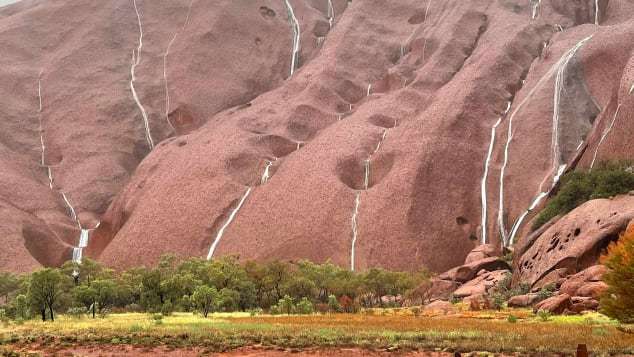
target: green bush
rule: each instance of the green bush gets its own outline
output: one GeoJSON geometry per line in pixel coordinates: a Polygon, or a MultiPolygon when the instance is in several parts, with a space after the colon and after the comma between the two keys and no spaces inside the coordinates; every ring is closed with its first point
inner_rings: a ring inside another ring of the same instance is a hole
{"type": "Polygon", "coordinates": [[[538,301],[542,301],[547,299],[553,296],[556,290],[557,290],[556,285],[551,283],[544,286],[538,293],[538,301]]]}
{"type": "Polygon", "coordinates": [[[314,308],[313,304],[305,297],[301,299],[301,300],[296,306],[296,312],[299,314],[305,314],[303,315],[311,314],[314,312],[314,308]]]}
{"type": "Polygon", "coordinates": [[[621,194],[624,194],[634,190],[634,174],[631,166],[629,162],[609,162],[602,163],[597,167],[590,171],[577,171],[567,174],[562,177],[560,188],[556,195],[548,204],[535,220],[532,229],[536,230],[556,216],[561,214],[565,214],[584,203],[592,199],[607,198],[621,194]]]}
{"type": "Polygon", "coordinates": [[[540,319],[544,322],[546,322],[550,320],[552,315],[549,311],[545,310],[539,310],[537,314],[540,319]]]}
{"type": "Polygon", "coordinates": [[[508,322],[511,323],[517,323],[518,319],[517,317],[513,315],[509,315],[507,319],[508,322]]]}
{"type": "Polygon", "coordinates": [[[88,313],[87,309],[84,307],[72,307],[68,309],[66,313],[73,318],[78,319],[82,318],[84,315],[88,313]]]}

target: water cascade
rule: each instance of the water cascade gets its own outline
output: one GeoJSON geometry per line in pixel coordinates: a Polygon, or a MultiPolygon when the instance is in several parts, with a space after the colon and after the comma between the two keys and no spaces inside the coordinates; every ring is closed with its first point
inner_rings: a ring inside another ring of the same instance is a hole
{"type": "Polygon", "coordinates": [[[64,201],[68,209],[69,213],[70,216],[73,221],[77,221],[78,223],[78,220],[76,212],[70,201],[64,192],[61,193],[61,194],[64,201]]]}
{"type": "Polygon", "coordinates": [[[553,172],[556,172],[553,185],[545,192],[541,192],[543,183],[540,186],[540,192],[533,201],[531,205],[534,209],[537,205],[550,191],[558,182],[561,175],[566,167],[559,164],[561,159],[559,151],[558,138],[559,114],[559,100],[564,82],[563,75],[567,65],[581,47],[593,37],[592,35],[578,42],[574,47],[565,53],[559,61],[552,66],[538,82],[534,88],[530,91],[509,117],[509,121],[507,134],[507,138],[504,150],[504,159],[500,174],[499,193],[498,224],[503,241],[506,246],[512,243],[524,217],[532,210],[531,208],[516,221],[511,232],[507,232],[504,223],[504,179],[509,160],[509,151],[510,145],[513,139],[513,121],[516,115],[532,97],[538,89],[542,86],[556,73],[560,78],[559,85],[555,85],[555,103],[553,119],[553,141],[556,137],[557,144],[553,146],[553,172]]]}
{"type": "Polygon", "coordinates": [[[288,14],[288,18],[293,32],[293,46],[292,51],[291,62],[290,75],[293,75],[298,66],[300,51],[300,37],[301,35],[299,23],[296,17],[292,6],[289,0],[284,0],[288,14]]]}
{"type": "Polygon", "coordinates": [[[191,0],[189,5],[188,10],[185,21],[182,26],[179,30],[175,32],[167,47],[165,52],[163,56],[163,74],[165,89],[165,116],[166,120],[174,130],[174,127],[169,119],[170,105],[169,88],[168,84],[167,71],[167,61],[171,47],[180,33],[184,31],[189,22],[190,17],[193,3],[193,0],[191,0]]]}
{"type": "Polygon", "coordinates": [[[540,9],[541,1],[542,0],[531,0],[531,17],[532,19],[536,19],[538,17],[540,9]]]}
{"type": "Polygon", "coordinates": [[[150,150],[154,150],[154,143],[150,131],[148,115],[145,109],[141,103],[135,88],[134,84],[136,80],[135,72],[136,68],[141,62],[141,53],[143,45],[143,29],[142,25],[141,18],[137,5],[136,0],[133,0],[133,2],[138,22],[139,32],[139,38],[138,47],[132,51],[132,61],[130,73],[131,73],[130,87],[134,100],[142,115],[145,129],[145,134],[150,150]]]}
{"type": "Polygon", "coordinates": [[[489,171],[490,163],[492,157],[495,140],[496,132],[497,129],[505,115],[510,111],[511,105],[510,100],[507,104],[507,107],[504,113],[499,118],[491,129],[491,137],[489,146],[487,156],[485,160],[485,165],[483,177],[481,181],[481,199],[482,207],[481,226],[482,244],[487,244],[487,189],[487,180],[489,171]]]}
{"type": "Polygon", "coordinates": [[[599,0],[595,0],[595,25],[600,25],[600,13],[599,4],[599,0]]]}
{"type": "Polygon", "coordinates": [[[360,197],[361,191],[357,191],[355,197],[355,204],[353,213],[352,218],[352,233],[351,256],[351,271],[355,271],[355,249],[358,233],[358,217],[360,202],[360,197]]]}
{"type": "MultiPolygon", "coordinates": [[[[386,138],[389,129],[385,129],[375,149],[370,154],[367,159],[363,161],[364,173],[363,190],[357,190],[355,194],[355,205],[352,216],[352,231],[351,254],[351,271],[354,271],[355,267],[355,250],[358,234],[358,220],[359,208],[361,200],[361,193],[369,189],[370,181],[371,160],[381,147],[386,138]]],[[[394,128],[398,125],[395,119],[394,128]]]]}
{"type": "Polygon", "coordinates": [[[262,186],[263,184],[267,183],[271,176],[270,175],[270,169],[277,160],[275,157],[273,161],[267,161],[266,164],[265,169],[262,175],[260,184],[261,182],[262,186]]]}
{"type": "Polygon", "coordinates": [[[333,5],[332,0],[328,0],[328,10],[327,15],[329,24],[329,28],[332,29],[334,23],[335,17],[335,13],[333,5]]]}
{"type": "Polygon", "coordinates": [[[369,96],[371,95],[372,85],[373,84],[368,84],[367,90],[367,94],[365,95],[369,96]]]}
{"type": "Polygon", "coordinates": [[[207,260],[211,260],[216,249],[225,231],[237,215],[237,214],[252,191],[254,189],[250,186],[240,200],[238,204],[231,212],[228,218],[222,226],[220,230],[219,230],[207,256],[207,260]]]}
{"type": "Polygon", "coordinates": [[[605,129],[595,150],[592,161],[590,167],[591,170],[594,167],[597,157],[600,148],[603,142],[609,134],[611,131],[618,117],[618,115],[620,111],[621,106],[619,103],[616,110],[613,118],[609,126],[605,129]]]}

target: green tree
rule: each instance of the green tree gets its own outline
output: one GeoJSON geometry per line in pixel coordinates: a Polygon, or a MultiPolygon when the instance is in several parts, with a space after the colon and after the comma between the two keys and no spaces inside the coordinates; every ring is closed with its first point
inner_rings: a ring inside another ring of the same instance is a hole
{"type": "Polygon", "coordinates": [[[93,287],[86,284],[82,284],[74,288],[72,293],[74,301],[82,305],[88,311],[92,313],[93,318],[95,318],[96,310],[97,291],[93,287]]]}
{"type": "Polygon", "coordinates": [[[219,294],[216,288],[204,285],[200,285],[202,286],[197,287],[193,294],[192,298],[198,310],[202,313],[205,318],[209,316],[207,315],[214,310],[218,302],[219,298],[219,294]]]}
{"type": "Polygon", "coordinates": [[[43,321],[46,321],[46,311],[50,312],[50,317],[54,322],[54,312],[65,288],[67,288],[67,278],[57,269],[47,268],[42,270],[32,273],[28,292],[29,301],[31,302],[31,306],[38,308],[41,312],[43,321]]]}
{"type": "Polygon", "coordinates": [[[294,303],[294,299],[288,295],[286,295],[281,299],[279,301],[278,306],[281,312],[289,315],[293,313],[295,307],[294,303]]]}
{"type": "Polygon", "coordinates": [[[20,286],[20,282],[19,278],[15,275],[11,273],[7,272],[0,272],[0,297],[2,297],[6,305],[9,301],[9,295],[14,292],[18,290],[20,286]]]}
{"type": "Polygon", "coordinates": [[[341,309],[341,307],[337,298],[335,295],[329,295],[328,300],[328,308],[330,312],[339,312],[341,309]]]}
{"type": "Polygon", "coordinates": [[[307,315],[308,314],[312,314],[314,311],[314,306],[311,301],[308,298],[304,297],[297,303],[296,308],[298,314],[303,314],[307,315]]]}
{"type": "Polygon", "coordinates": [[[23,294],[20,294],[15,297],[12,302],[14,314],[16,320],[26,320],[30,318],[29,303],[27,296],[23,294]]]}

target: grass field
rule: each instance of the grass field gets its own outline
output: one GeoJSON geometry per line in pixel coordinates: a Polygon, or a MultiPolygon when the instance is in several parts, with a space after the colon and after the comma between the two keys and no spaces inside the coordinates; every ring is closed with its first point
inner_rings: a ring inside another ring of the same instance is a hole
{"type": "Polygon", "coordinates": [[[116,314],[94,320],[89,318],[75,319],[63,316],[54,322],[29,321],[18,325],[10,324],[0,328],[0,341],[5,352],[27,346],[45,346],[48,351],[88,345],[126,345],[150,347],[166,346],[173,349],[197,347],[209,352],[227,351],[246,346],[270,347],[298,350],[310,348],[359,348],[368,350],[407,351],[414,350],[471,352],[475,351],[536,353],[541,352],[573,353],[579,343],[587,344],[592,353],[609,354],[634,354],[634,334],[625,332],[629,330],[598,314],[570,317],[555,317],[546,323],[526,310],[495,312],[464,313],[448,316],[413,316],[405,310],[385,310],[369,314],[347,315],[343,314],[298,316],[250,316],[244,313],[230,314],[216,314],[207,319],[197,315],[178,313],[158,321],[148,314],[116,314]],[[517,322],[509,322],[508,317],[511,313],[517,318],[517,322]]]}

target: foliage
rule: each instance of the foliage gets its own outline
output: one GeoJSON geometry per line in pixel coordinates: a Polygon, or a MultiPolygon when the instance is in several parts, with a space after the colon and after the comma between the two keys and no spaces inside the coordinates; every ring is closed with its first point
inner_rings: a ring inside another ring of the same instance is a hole
{"type": "Polygon", "coordinates": [[[541,321],[546,322],[550,320],[552,316],[552,315],[549,311],[545,310],[539,310],[537,313],[537,314],[541,321]]]}
{"type": "Polygon", "coordinates": [[[47,311],[50,315],[50,319],[54,321],[54,312],[61,297],[65,290],[65,285],[68,285],[68,278],[62,275],[60,271],[56,269],[47,268],[35,272],[31,274],[28,292],[28,298],[32,307],[40,311],[42,315],[42,320],[45,321],[47,311]]]}
{"type": "Polygon", "coordinates": [[[314,307],[312,303],[307,297],[303,297],[297,304],[296,307],[296,311],[298,314],[302,314],[306,315],[314,313],[314,307]]]}
{"type": "Polygon", "coordinates": [[[620,238],[616,243],[612,243],[608,248],[607,255],[603,257],[602,261],[608,269],[608,271],[603,278],[608,285],[608,289],[600,301],[601,307],[601,311],[607,315],[626,323],[634,323],[634,229],[630,228],[620,238]]]}
{"type": "Polygon", "coordinates": [[[212,312],[216,307],[220,296],[216,288],[207,286],[202,284],[201,286],[197,287],[192,296],[194,302],[199,312],[206,318],[210,312],[212,312]]]}
{"type": "Polygon", "coordinates": [[[538,297],[537,301],[542,301],[547,299],[553,296],[555,293],[557,289],[555,284],[551,283],[544,286],[538,293],[538,297]]]}
{"type": "Polygon", "coordinates": [[[627,162],[607,162],[602,164],[590,171],[575,171],[567,174],[562,177],[560,189],[555,196],[538,216],[533,225],[533,230],[537,229],[558,215],[567,213],[582,204],[592,199],[607,198],[634,190],[634,176],[631,165],[627,162]]]}

